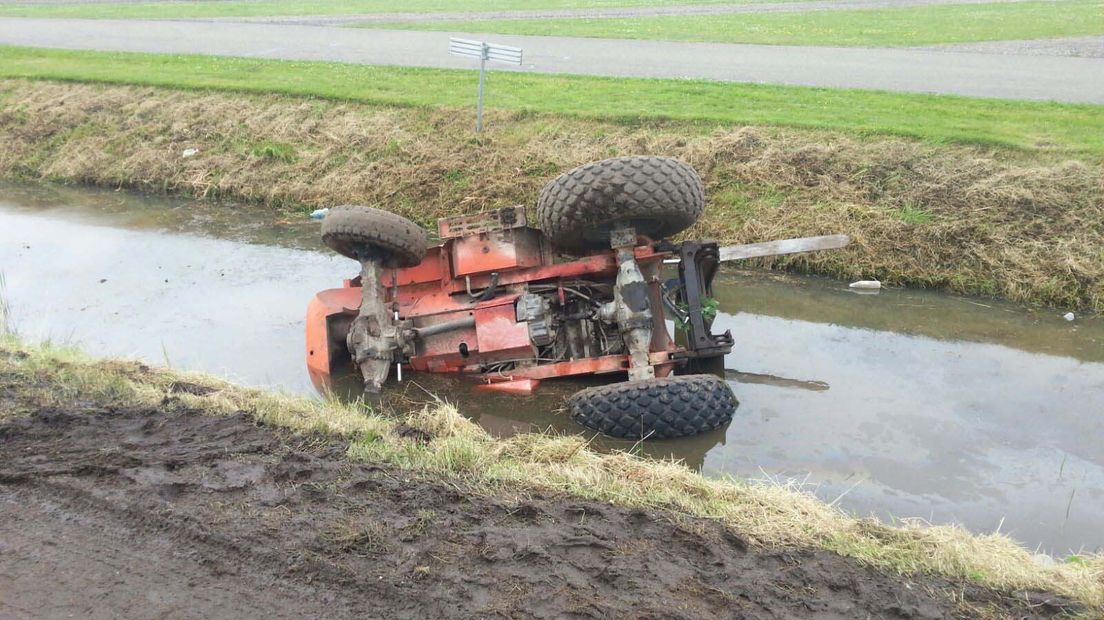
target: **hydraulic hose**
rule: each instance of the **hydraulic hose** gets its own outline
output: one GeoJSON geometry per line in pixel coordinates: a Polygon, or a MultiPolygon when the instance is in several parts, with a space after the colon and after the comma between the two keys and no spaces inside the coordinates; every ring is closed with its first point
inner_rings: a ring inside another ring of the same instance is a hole
{"type": "Polygon", "coordinates": [[[476,322],[473,316],[447,321],[423,327],[413,328],[417,337],[423,338],[451,331],[474,327],[476,322]]]}

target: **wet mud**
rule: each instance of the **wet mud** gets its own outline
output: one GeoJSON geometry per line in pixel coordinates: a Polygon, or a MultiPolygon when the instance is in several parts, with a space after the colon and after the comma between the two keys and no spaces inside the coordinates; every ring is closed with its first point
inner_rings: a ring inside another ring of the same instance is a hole
{"type": "Polygon", "coordinates": [[[44,410],[0,425],[0,616],[7,618],[71,617],[94,618],[514,617],[761,618],[965,618],[986,611],[999,617],[1044,618],[1060,612],[1062,600],[1039,593],[999,595],[971,585],[883,574],[827,552],[790,549],[760,550],[717,524],[552,495],[503,499],[486,496],[455,482],[426,480],[396,469],[346,461],[343,445],[265,428],[245,416],[212,417],[174,407],[162,411],[117,409],[86,403],[69,410],[44,410]]]}

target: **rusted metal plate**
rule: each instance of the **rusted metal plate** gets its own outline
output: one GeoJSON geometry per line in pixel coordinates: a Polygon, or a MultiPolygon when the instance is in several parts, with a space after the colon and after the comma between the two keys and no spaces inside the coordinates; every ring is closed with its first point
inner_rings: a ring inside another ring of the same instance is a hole
{"type": "Polygon", "coordinates": [[[493,391],[510,394],[521,395],[531,395],[539,385],[541,381],[533,379],[519,379],[515,380],[493,383],[481,384],[476,386],[476,390],[487,391],[493,391]]]}
{"type": "Polygon", "coordinates": [[[440,246],[429,247],[424,259],[416,266],[394,270],[387,269],[382,272],[381,280],[384,286],[390,286],[393,272],[395,276],[396,284],[401,287],[413,284],[431,282],[440,282],[444,277],[448,277],[447,270],[447,259],[443,260],[442,254],[445,250],[440,246]]]}
{"type": "Polygon", "coordinates": [[[474,311],[476,322],[476,342],[471,351],[473,355],[477,352],[480,360],[530,359],[536,357],[536,350],[530,341],[527,323],[516,321],[513,303],[506,303],[490,307],[480,307],[474,311]]]}
{"type": "Polygon", "coordinates": [[[517,228],[508,230],[497,231],[465,236],[451,242],[454,271],[456,276],[465,276],[536,267],[542,265],[541,236],[539,231],[529,228],[517,228]]]}
{"type": "MultiPolygon", "coordinates": [[[[503,380],[516,380],[524,378],[537,379],[544,379],[589,374],[603,374],[628,371],[630,361],[627,355],[619,354],[587,358],[513,369],[504,373],[503,380]]],[[[657,367],[656,376],[666,376],[675,362],[671,361],[667,352],[654,352],[649,354],[649,361],[657,367]]],[[[488,376],[488,380],[495,380],[494,376],[488,376]]]]}
{"type": "Polygon", "coordinates": [[[457,238],[467,236],[524,227],[528,225],[526,212],[524,206],[519,205],[486,212],[449,217],[438,220],[439,237],[443,239],[457,238]]]}
{"type": "Polygon", "coordinates": [[[629,364],[628,355],[610,355],[607,356],[588,358],[521,368],[516,368],[505,373],[506,378],[515,380],[520,378],[541,379],[587,374],[597,374],[626,371],[629,364]]]}

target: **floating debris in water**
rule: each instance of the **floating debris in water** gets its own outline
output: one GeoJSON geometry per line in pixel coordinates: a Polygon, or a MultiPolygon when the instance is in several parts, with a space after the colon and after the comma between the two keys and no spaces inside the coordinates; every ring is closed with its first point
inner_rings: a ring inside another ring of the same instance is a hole
{"type": "Polygon", "coordinates": [[[1071,322],[1075,320],[1076,316],[1073,312],[1068,312],[1062,316],[1067,321],[1071,322]]]}
{"type": "Polygon", "coordinates": [[[1056,560],[1051,556],[1047,554],[1043,553],[1037,553],[1033,555],[1033,559],[1038,566],[1048,567],[1052,567],[1057,564],[1056,560]]]}
{"type": "Polygon", "coordinates": [[[853,289],[872,290],[879,290],[881,287],[881,282],[876,280],[862,280],[851,283],[849,287],[853,289]]]}

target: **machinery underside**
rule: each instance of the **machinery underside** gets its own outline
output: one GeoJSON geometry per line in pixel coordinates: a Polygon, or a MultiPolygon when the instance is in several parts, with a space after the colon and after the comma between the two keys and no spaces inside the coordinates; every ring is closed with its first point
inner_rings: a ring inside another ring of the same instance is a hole
{"type": "Polygon", "coordinates": [[[611,375],[611,384],[579,390],[567,403],[575,421],[618,438],[677,437],[706,432],[729,422],[738,404],[728,384],[718,377],[733,343],[731,333],[711,333],[711,285],[721,260],[846,246],[846,237],[823,237],[723,248],[706,241],[669,242],[664,240],[692,226],[704,209],[704,187],[696,172],[682,161],[651,156],[618,158],[587,164],[558,176],[542,189],[536,211],[540,229],[529,226],[524,206],[439,220],[439,244],[428,248],[427,233],[411,221],[383,210],[354,206],[333,208],[322,223],[323,240],[332,249],[360,263],[360,275],[339,288],[321,291],[309,305],[307,321],[308,366],[315,385],[326,391],[334,370],[351,362],[363,377],[366,400],[376,400],[393,371],[401,381],[402,371],[477,373],[483,389],[530,394],[543,379],[584,375],[611,375]],[[678,264],[676,277],[665,278],[664,263],[678,264]],[[669,320],[677,326],[674,339],[668,328],[669,320]],[[557,262],[553,250],[569,260],[557,262]]]}
{"type": "Polygon", "coordinates": [[[701,295],[707,295],[717,262],[715,244],[695,244],[693,252],[679,257],[679,246],[657,249],[653,243],[640,244],[632,226],[613,229],[610,250],[569,262],[553,263],[551,250],[538,230],[528,227],[523,208],[511,208],[483,214],[445,219],[438,225],[443,244],[429,249],[421,264],[406,268],[387,268],[372,254],[359,256],[362,274],[342,288],[321,292],[310,313],[325,320],[307,323],[326,326],[326,333],[307,334],[312,343],[308,359],[316,383],[324,384],[333,365],[347,351],[364,378],[366,394],[377,395],[392,371],[404,364],[415,371],[480,373],[488,389],[529,393],[544,379],[576,375],[626,372],[632,381],[664,377],[702,355],[721,357],[732,348],[731,335],[713,336],[702,314],[701,295]],[[665,320],[669,312],[686,314],[678,319],[687,329],[686,345],[679,345],[670,337],[665,320]],[[662,277],[663,261],[675,257],[690,259],[679,267],[681,277],[665,283],[662,277]]]}

